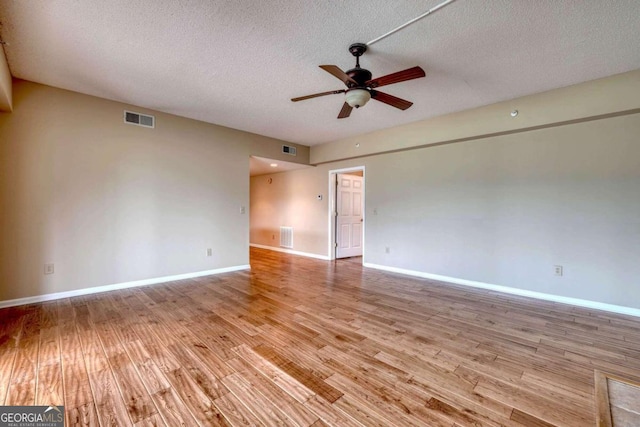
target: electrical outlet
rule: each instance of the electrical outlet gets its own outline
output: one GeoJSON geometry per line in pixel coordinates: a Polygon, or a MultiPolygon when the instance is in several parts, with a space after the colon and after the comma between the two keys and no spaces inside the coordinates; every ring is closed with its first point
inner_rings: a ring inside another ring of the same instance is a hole
{"type": "Polygon", "coordinates": [[[244,214],[246,213],[246,209],[245,206],[241,206],[240,209],[240,214],[244,214]]]}
{"type": "Polygon", "coordinates": [[[44,264],[44,273],[45,275],[54,274],[54,264],[52,263],[46,263],[48,264],[44,264]]]}
{"type": "Polygon", "coordinates": [[[374,208],[373,211],[373,215],[378,215],[378,211],[377,208],[374,208]]]}
{"type": "Polygon", "coordinates": [[[555,276],[563,276],[563,266],[559,265],[555,265],[554,268],[554,272],[555,276]]]}
{"type": "Polygon", "coordinates": [[[206,251],[206,253],[208,257],[212,256],[212,248],[208,248],[206,251]]]}
{"type": "Polygon", "coordinates": [[[385,253],[388,254],[390,253],[390,247],[386,246],[388,247],[385,247],[385,253]]]}

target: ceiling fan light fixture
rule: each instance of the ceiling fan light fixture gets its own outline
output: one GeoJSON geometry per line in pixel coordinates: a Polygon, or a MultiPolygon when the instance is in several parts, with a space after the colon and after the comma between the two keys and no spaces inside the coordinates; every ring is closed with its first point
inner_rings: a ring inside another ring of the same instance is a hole
{"type": "MultiPolygon", "coordinates": [[[[367,45],[362,43],[354,43],[349,48],[350,53],[356,58],[356,66],[346,72],[335,65],[319,65],[320,68],[342,81],[347,89],[342,89],[317,93],[300,97],[292,98],[291,102],[295,102],[328,95],[345,93],[345,101],[337,117],[339,120],[349,117],[353,109],[364,106],[372,97],[378,102],[392,106],[401,110],[405,110],[412,106],[412,102],[378,91],[379,87],[416,79],[426,75],[423,69],[417,66],[373,79],[370,71],[360,67],[359,57],[367,51],[367,45]]],[[[445,0],[450,2],[455,0],[445,0]]]]}
{"type": "Polygon", "coordinates": [[[369,91],[364,89],[352,89],[346,92],[345,101],[350,107],[357,108],[364,106],[371,98],[371,95],[369,91]]]}

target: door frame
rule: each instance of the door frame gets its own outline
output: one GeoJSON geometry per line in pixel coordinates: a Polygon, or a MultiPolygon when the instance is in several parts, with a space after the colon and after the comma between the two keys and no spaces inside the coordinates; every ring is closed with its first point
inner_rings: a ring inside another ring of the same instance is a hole
{"type": "Polygon", "coordinates": [[[330,260],[336,260],[336,218],[335,214],[336,210],[336,200],[337,194],[336,190],[337,174],[342,173],[358,172],[361,171],[363,180],[363,207],[362,248],[363,256],[362,254],[363,264],[365,261],[365,238],[366,216],[366,176],[365,165],[331,170],[328,171],[328,208],[328,252],[330,260]]]}

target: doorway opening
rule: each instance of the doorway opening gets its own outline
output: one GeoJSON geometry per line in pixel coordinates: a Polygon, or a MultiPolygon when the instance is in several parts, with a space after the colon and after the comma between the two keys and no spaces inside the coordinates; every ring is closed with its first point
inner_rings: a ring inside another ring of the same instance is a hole
{"type": "Polygon", "coordinates": [[[359,257],[361,263],[364,257],[365,215],[365,166],[356,167],[333,170],[329,170],[329,207],[328,211],[329,247],[328,252],[331,260],[354,257],[359,257]]]}
{"type": "MultiPolygon", "coordinates": [[[[290,253],[295,252],[293,245],[296,241],[292,229],[298,225],[292,221],[293,211],[290,205],[291,201],[285,195],[283,189],[287,187],[289,181],[287,172],[313,167],[303,163],[297,163],[251,155],[249,159],[249,205],[248,210],[249,216],[248,220],[249,230],[249,247],[254,247],[276,251],[290,253]],[[283,220],[286,215],[287,219],[283,220]]],[[[323,259],[327,259],[326,255],[323,259]]]]}

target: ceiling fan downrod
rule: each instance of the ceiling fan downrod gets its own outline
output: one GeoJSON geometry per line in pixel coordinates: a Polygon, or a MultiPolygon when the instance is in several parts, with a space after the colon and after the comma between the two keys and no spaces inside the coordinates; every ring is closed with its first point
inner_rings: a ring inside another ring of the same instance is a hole
{"type": "Polygon", "coordinates": [[[359,59],[359,57],[363,55],[367,50],[367,45],[363,43],[354,43],[349,46],[349,50],[352,55],[356,57],[356,68],[360,68],[359,59]]]}

